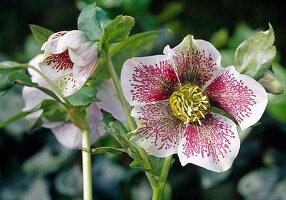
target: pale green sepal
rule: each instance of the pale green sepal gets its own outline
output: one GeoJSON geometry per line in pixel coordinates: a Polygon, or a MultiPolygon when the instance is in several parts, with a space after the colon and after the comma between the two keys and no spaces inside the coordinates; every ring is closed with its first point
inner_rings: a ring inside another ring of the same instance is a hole
{"type": "Polygon", "coordinates": [[[269,26],[269,30],[265,31],[261,31],[256,33],[238,46],[235,53],[234,58],[234,65],[237,71],[238,71],[242,74],[245,74],[257,80],[263,76],[265,72],[269,69],[276,55],[276,48],[273,44],[275,39],[274,32],[270,23],[269,26]]]}

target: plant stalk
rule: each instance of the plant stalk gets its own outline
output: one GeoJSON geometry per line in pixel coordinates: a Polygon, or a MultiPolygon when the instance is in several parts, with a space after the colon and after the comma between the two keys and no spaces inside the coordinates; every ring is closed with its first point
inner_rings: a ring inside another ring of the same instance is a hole
{"type": "Polygon", "coordinates": [[[83,129],[85,130],[82,130],[82,149],[86,149],[88,151],[82,151],[82,161],[83,179],[83,200],[92,200],[92,183],[91,164],[91,154],[89,153],[90,149],[90,137],[89,132],[87,129],[83,129]]]}
{"type": "MultiPolygon", "coordinates": [[[[108,50],[104,50],[106,51],[104,52],[106,57],[108,66],[113,82],[123,109],[128,122],[129,126],[132,131],[136,129],[137,128],[135,123],[132,117],[131,116],[129,108],[122,91],[122,89],[118,79],[109,53],[108,50]]],[[[151,166],[148,159],[148,156],[144,149],[140,147],[138,147],[138,150],[140,154],[144,167],[144,168],[149,169],[151,169],[151,166]]],[[[152,175],[148,172],[146,172],[146,175],[151,185],[152,189],[154,189],[156,185],[155,181],[152,175]]]]}
{"type": "Polygon", "coordinates": [[[172,155],[171,155],[167,157],[166,157],[164,161],[163,167],[159,178],[158,184],[155,191],[154,190],[152,200],[160,200],[162,199],[164,190],[168,175],[170,168],[172,157],[172,155]]]}

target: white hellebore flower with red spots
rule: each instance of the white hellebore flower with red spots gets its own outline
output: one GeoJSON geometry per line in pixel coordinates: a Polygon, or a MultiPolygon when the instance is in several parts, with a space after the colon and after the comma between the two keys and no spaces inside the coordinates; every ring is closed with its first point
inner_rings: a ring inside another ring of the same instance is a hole
{"type": "MultiPolygon", "coordinates": [[[[101,136],[105,133],[102,127],[101,123],[102,119],[102,115],[100,109],[102,109],[110,113],[117,119],[125,123],[126,119],[123,110],[120,106],[116,106],[121,103],[120,102],[116,95],[116,92],[111,79],[102,82],[101,86],[98,91],[96,97],[102,101],[90,104],[90,143],[93,144],[101,136]]],[[[81,133],[80,129],[70,122],[49,122],[43,118],[44,122],[42,126],[46,128],[50,128],[59,142],[63,145],[68,148],[75,149],[80,149],[82,145],[81,140],[81,133]]],[[[24,86],[22,93],[25,102],[25,106],[24,111],[29,110],[41,103],[42,100],[47,99],[51,99],[51,97],[47,95],[38,89],[24,86]]],[[[39,84],[42,87],[52,90],[51,86],[36,72],[32,69],[28,68],[32,81],[39,84]]],[[[27,120],[34,124],[38,118],[39,118],[43,111],[40,110],[27,116],[27,120]]],[[[45,55],[41,54],[32,59],[32,60],[28,63],[36,68],[39,68],[38,64],[40,60],[42,60],[45,55]]]]}
{"type": "Polygon", "coordinates": [[[65,96],[72,94],[83,86],[88,78],[89,78],[94,71],[97,65],[98,49],[98,45],[88,39],[82,31],[76,30],[71,31],[66,31],[58,32],[53,34],[49,37],[48,41],[43,44],[41,50],[44,50],[44,56],[39,65],[39,66],[43,73],[51,79],[55,81],[59,86],[65,96]]]}
{"type": "Polygon", "coordinates": [[[177,153],[182,165],[192,163],[213,171],[222,172],[230,168],[234,159],[237,155],[240,147],[240,142],[235,123],[225,116],[209,111],[208,107],[215,107],[231,114],[239,124],[243,130],[254,124],[261,118],[267,103],[267,96],[263,87],[256,81],[250,77],[238,73],[233,66],[225,68],[220,67],[221,55],[209,42],[202,40],[195,40],[189,35],[179,45],[172,49],[167,45],[164,50],[164,55],[160,55],[130,59],[125,62],[122,70],[121,79],[124,94],[128,102],[134,107],[131,114],[136,120],[137,126],[137,134],[133,141],[142,147],[150,154],[159,157],[165,157],[177,153]]]}

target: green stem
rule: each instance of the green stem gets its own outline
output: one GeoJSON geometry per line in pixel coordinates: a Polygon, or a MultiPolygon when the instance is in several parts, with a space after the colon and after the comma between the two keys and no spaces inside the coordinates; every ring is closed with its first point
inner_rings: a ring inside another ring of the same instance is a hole
{"type": "Polygon", "coordinates": [[[82,151],[82,161],[83,179],[83,200],[92,200],[92,185],[91,166],[91,154],[89,153],[90,149],[90,139],[89,132],[87,129],[83,129],[85,130],[82,130],[82,148],[87,150],[87,153],[86,151],[82,151]]]}
{"type": "MultiPolygon", "coordinates": [[[[104,52],[107,59],[107,62],[110,73],[116,90],[123,109],[129,125],[131,129],[131,130],[135,130],[137,128],[135,123],[132,117],[131,117],[129,108],[124,96],[119,82],[109,53],[108,50],[105,50],[104,52]]],[[[149,169],[151,169],[151,166],[148,159],[148,156],[143,148],[139,147],[138,148],[139,152],[142,159],[143,164],[144,168],[149,169]]],[[[155,188],[155,181],[153,177],[150,173],[146,172],[146,175],[153,189],[155,188]]]]}
{"type": "Polygon", "coordinates": [[[172,158],[172,154],[171,156],[166,157],[164,161],[163,167],[160,175],[157,187],[153,194],[152,200],[161,200],[163,195],[164,190],[168,175],[170,168],[172,158]]]}

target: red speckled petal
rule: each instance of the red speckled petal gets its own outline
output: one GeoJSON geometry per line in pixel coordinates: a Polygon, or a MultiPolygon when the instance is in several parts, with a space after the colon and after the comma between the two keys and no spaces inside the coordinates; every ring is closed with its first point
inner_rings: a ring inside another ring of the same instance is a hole
{"type": "Polygon", "coordinates": [[[240,146],[240,142],[236,128],[236,124],[229,119],[221,115],[214,113],[209,113],[206,118],[201,120],[202,125],[195,123],[190,123],[186,129],[185,133],[183,135],[178,147],[178,155],[182,165],[184,166],[188,163],[192,163],[205,168],[212,171],[221,172],[225,171],[230,168],[234,160],[238,153],[240,146]]]}
{"type": "Polygon", "coordinates": [[[267,104],[267,94],[264,88],[256,81],[250,77],[242,74],[238,73],[233,66],[231,66],[225,69],[221,69],[221,73],[219,73],[215,79],[206,87],[205,92],[209,97],[211,102],[211,106],[216,107],[225,111],[232,115],[237,121],[240,125],[242,130],[243,130],[256,123],[261,117],[264,111],[267,104]]]}
{"type": "Polygon", "coordinates": [[[178,89],[180,85],[176,75],[170,62],[168,56],[160,55],[152,56],[137,58],[136,57],[128,60],[124,63],[123,68],[121,74],[121,83],[125,97],[131,105],[141,105],[146,103],[155,102],[161,100],[168,99],[172,93],[178,89]]]}
{"type": "Polygon", "coordinates": [[[174,61],[175,69],[176,73],[177,73],[181,83],[184,85],[190,83],[198,86],[201,88],[209,81],[212,79],[217,70],[221,68],[220,63],[221,58],[220,54],[211,43],[203,40],[194,40],[192,35],[188,35],[179,45],[172,49],[167,45],[164,50],[164,54],[171,55],[174,61]]]}
{"type": "Polygon", "coordinates": [[[62,92],[65,95],[63,96],[68,96],[74,93],[79,89],[78,84],[78,83],[74,78],[74,76],[72,72],[71,74],[61,77],[58,78],[59,82],[59,87],[62,92]]]}
{"type": "Polygon", "coordinates": [[[70,59],[69,57],[68,50],[67,50],[62,53],[58,54],[48,54],[50,55],[46,57],[45,56],[43,61],[39,63],[39,66],[42,72],[51,79],[55,79],[55,77],[59,77],[67,75],[71,73],[72,73],[73,68],[74,64],[70,59]]]}
{"type": "Polygon", "coordinates": [[[137,135],[133,141],[146,150],[150,154],[159,157],[165,157],[175,153],[177,153],[177,149],[180,138],[186,127],[182,121],[181,121],[173,115],[169,104],[169,100],[157,101],[159,102],[147,104],[143,106],[135,106],[131,114],[136,120],[138,129],[137,130],[137,135]]]}

